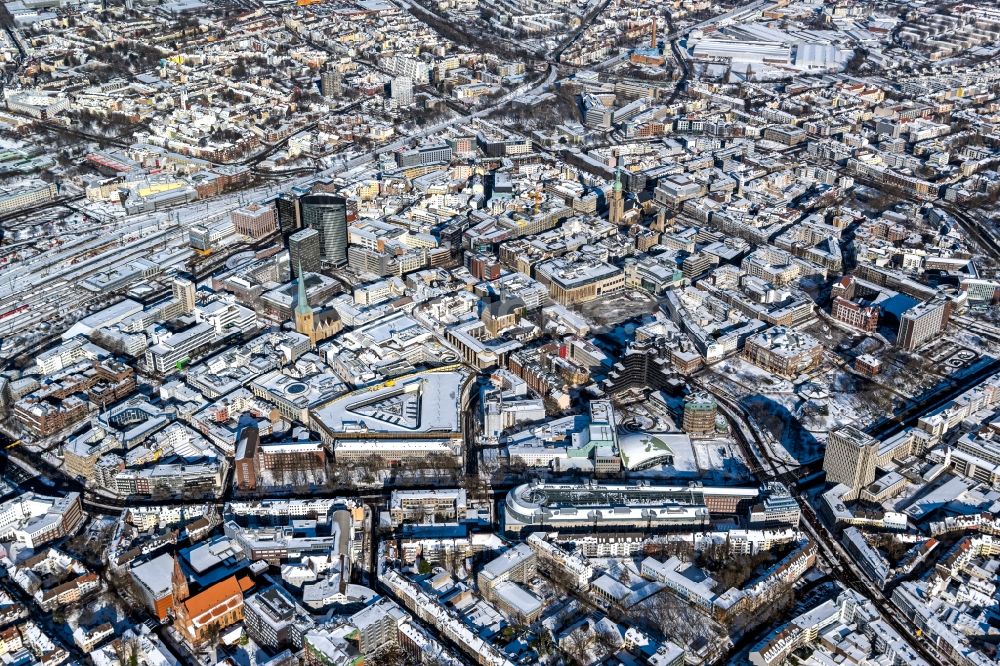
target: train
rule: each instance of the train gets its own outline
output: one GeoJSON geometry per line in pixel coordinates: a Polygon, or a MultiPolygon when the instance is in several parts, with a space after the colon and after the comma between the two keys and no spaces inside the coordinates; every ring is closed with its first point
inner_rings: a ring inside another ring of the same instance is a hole
{"type": "Polygon", "coordinates": [[[0,314],[0,321],[5,319],[16,315],[22,312],[29,310],[31,306],[28,303],[23,305],[19,306],[0,314]]]}

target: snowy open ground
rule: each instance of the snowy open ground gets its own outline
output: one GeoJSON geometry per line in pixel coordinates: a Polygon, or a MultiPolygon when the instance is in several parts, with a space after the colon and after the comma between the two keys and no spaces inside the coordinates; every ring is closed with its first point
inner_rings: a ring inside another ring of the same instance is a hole
{"type": "Polygon", "coordinates": [[[726,390],[748,408],[762,427],[769,431],[787,454],[786,459],[806,464],[823,456],[823,445],[830,430],[849,424],[865,426],[879,418],[880,407],[872,401],[871,387],[865,380],[846,370],[836,369],[791,381],[776,377],[742,359],[733,357],[713,367],[709,382],[726,390]]]}

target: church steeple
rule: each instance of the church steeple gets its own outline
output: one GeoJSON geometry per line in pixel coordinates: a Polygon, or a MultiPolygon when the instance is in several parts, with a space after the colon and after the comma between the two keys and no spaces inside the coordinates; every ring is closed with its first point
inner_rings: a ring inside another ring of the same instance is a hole
{"type": "Polygon", "coordinates": [[[317,339],[313,311],[308,302],[305,283],[305,276],[301,268],[301,262],[299,262],[298,269],[296,305],[294,311],[295,330],[299,333],[309,337],[312,346],[315,346],[317,339]]]}
{"type": "Polygon", "coordinates": [[[297,295],[295,311],[297,315],[301,311],[307,311],[311,313],[312,310],[308,303],[306,290],[303,271],[302,273],[301,261],[298,261],[298,267],[297,290],[297,295]]]}
{"type": "Polygon", "coordinates": [[[620,169],[616,167],[616,175],[611,197],[609,204],[609,221],[613,224],[617,225],[622,224],[624,216],[624,210],[623,187],[620,169]]]}

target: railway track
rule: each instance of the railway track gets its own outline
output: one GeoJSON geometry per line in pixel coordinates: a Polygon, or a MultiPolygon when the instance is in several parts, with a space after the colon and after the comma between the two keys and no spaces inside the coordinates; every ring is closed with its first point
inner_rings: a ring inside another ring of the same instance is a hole
{"type": "Polygon", "coordinates": [[[24,216],[33,215],[52,208],[61,207],[69,207],[69,205],[84,199],[84,194],[70,196],[57,198],[50,201],[27,208],[0,214],[0,222],[4,222],[24,216]]]}
{"type": "MultiPolygon", "coordinates": [[[[844,565],[839,544],[807,502],[801,502],[802,514],[806,528],[828,561],[831,576],[843,585],[858,592],[873,603],[881,615],[918,654],[930,663],[940,663],[940,658],[933,654],[912,635],[910,628],[897,619],[897,611],[885,596],[851,567],[844,565]]],[[[766,443],[753,426],[751,418],[744,408],[727,396],[710,386],[695,382],[699,387],[713,395],[717,401],[735,416],[739,416],[735,424],[736,439],[747,456],[747,462],[756,461],[751,468],[765,480],[781,480],[791,487],[795,486],[797,479],[786,467],[786,463],[773,460],[766,443]],[[748,424],[749,439],[744,430],[743,421],[748,424]]]]}
{"type": "Polygon", "coordinates": [[[992,232],[982,226],[981,222],[969,214],[959,210],[952,205],[941,203],[940,207],[955,218],[961,228],[982,247],[990,252],[994,258],[1000,258],[1000,242],[992,232]]]}

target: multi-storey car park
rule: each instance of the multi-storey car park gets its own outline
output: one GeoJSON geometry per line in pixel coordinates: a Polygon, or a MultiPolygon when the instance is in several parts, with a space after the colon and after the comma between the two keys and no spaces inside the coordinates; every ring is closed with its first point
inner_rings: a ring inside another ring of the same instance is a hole
{"type": "Polygon", "coordinates": [[[311,422],[320,433],[323,441],[332,446],[334,457],[338,462],[371,460],[379,458],[391,463],[435,454],[455,458],[461,455],[463,439],[463,413],[469,398],[471,373],[464,367],[446,366],[439,369],[391,379],[339,397],[326,404],[310,409],[311,422]]]}

